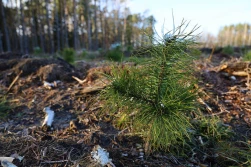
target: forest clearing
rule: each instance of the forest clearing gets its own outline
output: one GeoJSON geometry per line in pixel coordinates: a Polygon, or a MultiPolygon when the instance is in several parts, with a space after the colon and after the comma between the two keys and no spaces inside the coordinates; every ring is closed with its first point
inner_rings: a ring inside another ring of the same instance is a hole
{"type": "Polygon", "coordinates": [[[142,13],[133,13],[129,0],[35,0],[0,0],[0,167],[141,167],[210,167],[251,166],[251,32],[251,25],[247,23],[232,24],[221,27],[217,37],[208,33],[200,34],[200,25],[193,26],[183,18],[177,26],[172,10],[172,31],[162,27],[162,34],[158,34],[155,28],[157,22],[153,14],[146,11],[142,13]]]}
{"type": "MultiPolygon", "coordinates": [[[[0,74],[1,88],[1,112],[0,133],[1,153],[5,156],[23,156],[22,162],[16,159],[12,162],[17,166],[99,166],[91,156],[92,149],[98,145],[108,152],[113,165],[120,166],[222,166],[250,164],[250,140],[251,135],[250,128],[251,120],[249,76],[248,69],[251,62],[246,62],[238,58],[220,53],[204,56],[194,61],[195,74],[199,79],[197,100],[200,104],[200,109],[209,120],[203,120],[199,132],[193,140],[194,148],[179,150],[177,155],[172,151],[153,150],[148,153],[145,149],[145,142],[141,135],[134,134],[130,126],[121,128],[115,124],[109,114],[102,115],[98,114],[104,106],[104,102],[100,97],[100,92],[111,83],[102,73],[110,74],[115,65],[107,62],[94,61],[88,62],[79,60],[74,66],[59,58],[22,58],[22,54],[1,54],[0,74]],[[46,115],[44,107],[48,107],[56,113],[51,127],[42,126],[46,115]]],[[[118,68],[140,66],[133,62],[123,62],[118,68]]],[[[177,143],[177,148],[183,148],[177,143]]]]}

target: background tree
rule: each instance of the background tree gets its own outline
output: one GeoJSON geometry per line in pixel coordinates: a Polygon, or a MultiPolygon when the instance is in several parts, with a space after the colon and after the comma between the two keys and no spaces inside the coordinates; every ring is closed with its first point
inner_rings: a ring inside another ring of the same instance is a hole
{"type": "Polygon", "coordinates": [[[218,42],[219,46],[225,46],[229,45],[234,46],[244,46],[251,45],[250,41],[251,35],[251,27],[250,25],[245,23],[246,24],[240,24],[225,26],[219,31],[218,38],[218,42]]]}
{"type": "Polygon", "coordinates": [[[4,30],[4,34],[5,38],[6,46],[8,52],[11,51],[10,41],[8,29],[8,26],[7,26],[5,14],[4,7],[2,0],[0,0],[0,4],[1,16],[3,23],[3,25],[1,25],[5,28],[3,28],[4,30]]]}
{"type": "Polygon", "coordinates": [[[77,9],[76,0],[73,0],[73,18],[74,32],[74,49],[77,50],[78,49],[77,34],[78,29],[77,22],[78,24],[77,19],[77,9]]]}
{"type": "MultiPolygon", "coordinates": [[[[38,14],[37,12],[38,16],[37,14],[38,22],[38,28],[40,40],[40,46],[43,53],[45,53],[45,43],[44,30],[43,17],[44,19],[43,12],[42,8],[41,8],[39,9],[38,10],[38,14]]],[[[43,5],[39,2],[41,1],[36,1],[36,6],[40,6],[41,4],[41,6],[43,5]]]]}
{"type": "Polygon", "coordinates": [[[61,46],[59,45],[61,45],[60,40],[60,36],[61,30],[59,20],[59,10],[60,12],[59,8],[61,8],[61,3],[56,0],[54,0],[54,5],[55,15],[54,13],[55,17],[55,25],[54,30],[56,31],[55,35],[56,34],[57,49],[56,50],[57,52],[60,51],[61,46]]]}
{"type": "Polygon", "coordinates": [[[38,50],[45,53],[54,53],[55,51],[59,51],[65,48],[72,47],[76,50],[85,48],[89,50],[96,50],[99,48],[106,50],[110,49],[113,44],[120,45],[123,50],[132,47],[137,47],[143,45],[149,41],[142,35],[145,30],[151,37],[153,34],[154,19],[146,13],[140,14],[131,13],[126,0],[44,0],[11,0],[3,1],[1,0],[0,7],[1,16],[0,23],[0,31],[2,34],[1,43],[2,41],[2,51],[19,51],[23,53],[26,53],[38,50]]]}
{"type": "Polygon", "coordinates": [[[90,14],[91,16],[90,5],[90,0],[85,0],[83,1],[84,9],[84,14],[86,22],[87,28],[88,45],[88,47],[86,48],[91,49],[92,47],[92,40],[91,25],[91,19],[90,14]]]}
{"type": "Polygon", "coordinates": [[[22,37],[22,41],[23,49],[24,49],[23,51],[24,53],[28,53],[28,42],[26,36],[26,31],[27,33],[26,28],[25,21],[24,16],[25,18],[24,13],[23,2],[24,1],[20,0],[20,4],[21,18],[22,34],[21,32],[22,37]]]}
{"type": "Polygon", "coordinates": [[[3,49],[2,40],[2,34],[0,30],[0,53],[3,53],[3,49]]]}
{"type": "Polygon", "coordinates": [[[54,53],[54,41],[52,40],[51,31],[51,24],[49,19],[50,5],[49,0],[44,1],[46,2],[46,7],[45,5],[46,9],[46,18],[47,28],[48,42],[49,46],[48,44],[48,50],[51,50],[48,52],[53,53],[54,53]]]}

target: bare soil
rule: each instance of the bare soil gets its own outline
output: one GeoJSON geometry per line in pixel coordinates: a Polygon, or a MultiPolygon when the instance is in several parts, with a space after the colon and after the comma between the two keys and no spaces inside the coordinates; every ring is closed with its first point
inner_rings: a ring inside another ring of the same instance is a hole
{"type": "MultiPolygon", "coordinates": [[[[90,156],[90,153],[95,145],[99,145],[107,150],[115,166],[182,166],[186,165],[197,166],[203,162],[188,162],[181,158],[159,152],[148,155],[141,156],[144,144],[141,137],[132,135],[126,129],[122,130],[116,129],[109,118],[103,117],[99,117],[98,112],[102,107],[102,101],[99,100],[99,91],[105,87],[107,82],[99,75],[94,71],[109,72],[109,68],[96,63],[89,63],[82,61],[73,66],[59,58],[50,58],[46,59],[38,58],[24,58],[20,55],[11,54],[0,56],[0,96],[6,99],[11,107],[6,118],[0,118],[0,156],[10,156],[15,153],[25,158],[21,161],[15,160],[14,164],[21,167],[29,166],[51,166],[55,167],[72,166],[95,166],[90,156]],[[49,106],[55,113],[55,119],[51,128],[41,126],[45,116],[43,109],[49,106]],[[54,84],[54,87],[49,88],[44,86],[44,81],[54,84]],[[81,84],[71,77],[74,76],[82,80],[87,79],[81,84]],[[17,79],[12,86],[12,82],[17,79]]],[[[211,61],[206,63],[205,59],[196,62],[197,74],[200,79],[199,86],[202,99],[212,110],[205,110],[205,114],[212,115],[219,115],[225,124],[229,124],[240,137],[251,138],[251,133],[250,129],[251,123],[251,107],[250,105],[251,93],[250,89],[244,84],[247,82],[247,77],[240,77],[236,76],[234,80],[226,71],[217,71],[212,69],[220,65],[223,60],[225,62],[232,61],[230,56],[224,56],[214,55],[211,61]]]]}

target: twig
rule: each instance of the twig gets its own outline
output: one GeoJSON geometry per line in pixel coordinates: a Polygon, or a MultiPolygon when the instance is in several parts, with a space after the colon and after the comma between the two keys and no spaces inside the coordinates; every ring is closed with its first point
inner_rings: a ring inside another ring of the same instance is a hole
{"type": "Polygon", "coordinates": [[[71,161],[71,153],[74,149],[75,148],[71,148],[70,152],[68,154],[68,160],[71,161]]]}
{"type": "Polygon", "coordinates": [[[119,135],[125,131],[129,129],[127,128],[124,129],[120,131],[119,131],[117,135],[119,135]]]}
{"type": "Polygon", "coordinates": [[[69,161],[67,160],[62,160],[60,161],[46,161],[40,162],[44,164],[47,163],[61,163],[69,161]]]}
{"type": "Polygon", "coordinates": [[[116,167],[112,162],[108,162],[110,163],[106,164],[108,167],[116,167]]]}
{"type": "Polygon", "coordinates": [[[226,111],[220,111],[222,112],[214,113],[208,116],[214,116],[219,115],[225,113],[230,113],[226,111]]]}
{"type": "Polygon", "coordinates": [[[8,93],[18,79],[22,73],[23,72],[22,69],[12,82],[8,88],[7,93],[8,93]]]}
{"type": "Polygon", "coordinates": [[[222,92],[221,95],[234,95],[240,93],[236,91],[230,91],[228,92],[222,92]]]}
{"type": "Polygon", "coordinates": [[[221,111],[217,113],[213,113],[209,115],[205,115],[208,116],[214,116],[219,115],[225,113],[229,113],[231,112],[225,109],[223,109],[223,107],[219,105],[219,107],[221,111]]]}
{"type": "Polygon", "coordinates": [[[72,76],[72,78],[79,82],[81,84],[85,83],[86,82],[86,78],[85,80],[82,80],[74,76],[72,76]]]}
{"type": "Polygon", "coordinates": [[[198,102],[206,106],[206,109],[211,113],[212,113],[212,109],[213,108],[209,107],[209,105],[208,105],[200,98],[198,98],[198,102]]]}

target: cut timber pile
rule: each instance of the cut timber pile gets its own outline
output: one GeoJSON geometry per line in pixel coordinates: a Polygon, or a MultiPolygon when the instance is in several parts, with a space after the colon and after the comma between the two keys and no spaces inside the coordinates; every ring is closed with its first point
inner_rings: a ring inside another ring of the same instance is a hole
{"type": "Polygon", "coordinates": [[[231,77],[231,75],[234,76],[249,76],[247,75],[251,73],[251,68],[250,70],[251,64],[250,62],[247,62],[233,59],[235,60],[233,61],[226,62],[218,66],[211,68],[207,69],[210,71],[221,72],[225,72],[229,74],[231,77]]]}

